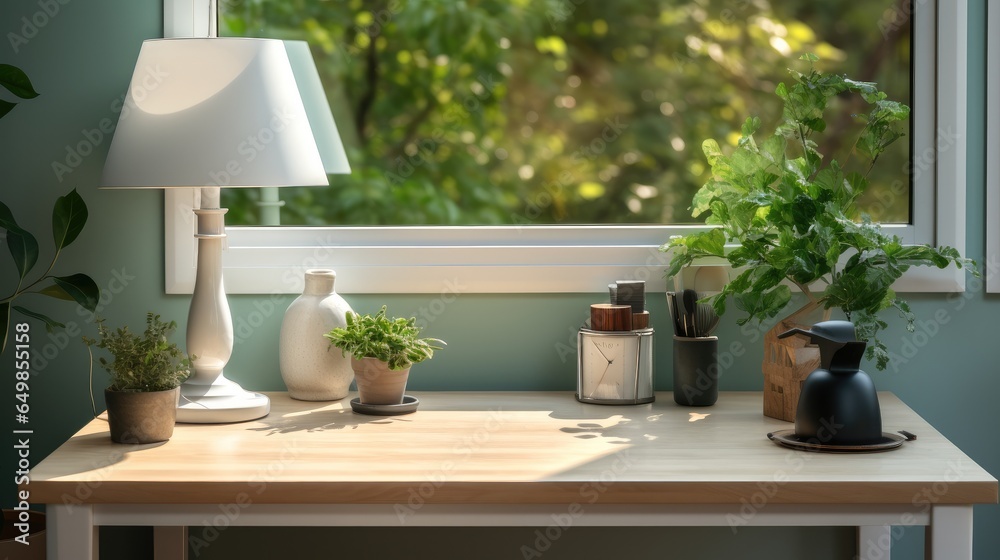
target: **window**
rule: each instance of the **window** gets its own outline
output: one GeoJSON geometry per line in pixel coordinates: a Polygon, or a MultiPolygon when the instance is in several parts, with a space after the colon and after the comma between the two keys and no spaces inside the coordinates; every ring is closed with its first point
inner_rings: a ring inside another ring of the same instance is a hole
{"type": "MultiPolygon", "coordinates": [[[[530,148],[545,156],[533,160],[499,156],[496,138],[484,144],[491,132],[478,130],[463,157],[452,164],[484,162],[478,170],[535,185],[535,190],[506,198],[519,202],[545,202],[537,220],[506,220],[511,211],[524,217],[531,206],[472,209],[471,218],[449,219],[456,212],[441,208],[438,216],[420,216],[409,222],[459,224],[424,227],[229,227],[230,249],[225,256],[227,288],[232,293],[296,292],[300,275],[287,272],[316,265],[331,266],[342,273],[338,285],[344,292],[437,292],[453,281],[469,292],[517,292],[594,291],[609,280],[620,278],[649,279],[654,290],[662,281],[663,256],[655,248],[670,236],[698,226],[678,225],[691,193],[702,182],[697,167],[703,160],[699,149],[691,149],[691,138],[725,135],[753,108],[692,121],[717,128],[692,130],[689,137],[668,129],[645,131],[665,141],[645,150],[637,136],[588,160],[587,168],[572,180],[561,208],[578,214],[562,220],[550,213],[555,201],[535,174],[553,174],[547,167],[555,158],[544,150],[554,133],[530,148]],[[646,177],[614,181],[629,159],[653,161],[653,171],[646,177]],[[597,208],[607,208],[602,219],[597,208]]],[[[912,152],[916,155],[912,203],[907,190],[893,206],[873,200],[869,210],[883,220],[910,223],[892,226],[904,239],[963,247],[964,231],[959,217],[964,210],[964,97],[960,97],[965,72],[964,41],[965,8],[943,10],[936,19],[933,2],[917,2],[912,56],[914,60],[912,152]],[[894,215],[879,215],[879,206],[905,210],[894,215]],[[943,192],[934,190],[937,183],[958,186],[943,192]],[[937,104],[938,112],[925,110],[937,104]]],[[[610,34],[605,21],[588,16],[589,29],[574,28],[570,34],[545,33],[518,40],[495,37],[496,47],[504,50],[539,51],[538,61],[552,73],[539,87],[559,90],[547,97],[556,105],[588,104],[599,113],[602,99],[574,95],[584,82],[558,54],[565,53],[567,40],[580,41],[610,34]]],[[[195,194],[167,192],[167,292],[189,291],[193,283],[194,245],[190,212],[195,194]]],[[[726,26],[710,25],[711,17],[689,11],[665,12],[665,17],[701,19],[703,24],[680,38],[687,50],[682,65],[708,64],[717,54],[704,38],[727,33],[726,26]]],[[[961,288],[963,275],[948,271],[917,270],[902,281],[901,289],[950,290],[961,288]]],[[[809,35],[810,27],[765,35],[776,56],[791,46],[788,41],[805,43],[832,58],[839,56],[835,47],[809,35]]],[[[207,26],[207,20],[190,10],[190,18],[184,16],[186,0],[165,0],[168,35],[194,34],[195,25],[207,26]]],[[[634,104],[652,106],[662,118],[686,100],[669,97],[672,93],[636,86],[634,104]]],[[[544,29],[559,29],[558,20],[590,7],[572,0],[548,1],[544,29]]],[[[873,33],[891,32],[910,25],[910,16],[895,7],[870,24],[873,33]]],[[[399,16],[388,11],[357,20],[351,45],[360,49],[372,38],[368,26],[399,16]]],[[[237,209],[237,221],[250,221],[252,195],[234,190],[227,204],[237,209]]],[[[246,12],[234,21],[264,22],[261,2],[233,4],[235,10],[246,12]]],[[[632,52],[643,45],[629,44],[628,48],[611,46],[604,57],[656,56],[649,52],[632,52]]],[[[426,184],[447,189],[459,188],[454,177],[416,177],[426,184]]],[[[571,121],[573,111],[555,111],[547,105],[545,111],[535,111],[535,122],[556,120],[549,113],[571,121]]],[[[586,147],[587,134],[560,135],[562,144],[578,142],[568,154],[586,147]]],[[[902,164],[880,166],[891,174],[882,181],[888,188],[895,179],[902,164]]],[[[505,121],[512,134],[530,127],[528,110],[524,122],[505,121]]],[[[403,45],[392,54],[396,62],[417,56],[403,45]]],[[[750,2],[719,3],[718,10],[749,9],[750,2]]],[[[363,157],[355,167],[369,172],[381,168],[363,157]]],[[[614,76],[625,64],[594,64],[614,76]]],[[[417,143],[403,138],[396,149],[405,155],[417,143]]],[[[359,183],[373,178],[357,174],[336,180],[359,183]]],[[[635,129],[648,128],[658,121],[638,121],[635,129]]],[[[350,219],[334,215],[323,220],[350,223],[350,219]]],[[[292,205],[300,194],[281,195],[292,205]]],[[[444,130],[460,137],[463,130],[444,130]]],[[[430,60],[428,71],[441,61],[430,60]]],[[[261,36],[252,28],[244,34],[261,36]]],[[[760,26],[777,24],[754,20],[760,26]]],[[[493,64],[501,75],[504,66],[493,64]]],[[[389,3],[387,10],[402,3],[389,3]]],[[[716,113],[725,106],[713,106],[716,113]]],[[[725,14],[716,18],[725,23],[725,14]]]]}

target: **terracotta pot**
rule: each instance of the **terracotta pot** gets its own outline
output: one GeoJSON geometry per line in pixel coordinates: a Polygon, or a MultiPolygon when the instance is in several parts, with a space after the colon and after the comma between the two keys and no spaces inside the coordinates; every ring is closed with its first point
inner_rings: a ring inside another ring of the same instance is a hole
{"type": "Polygon", "coordinates": [[[0,558],[12,560],[46,560],[46,518],[44,513],[31,510],[24,510],[4,509],[2,532],[0,532],[0,558]],[[26,529],[27,534],[23,535],[26,529]],[[14,540],[18,538],[22,540],[14,540]]]}
{"type": "Polygon", "coordinates": [[[122,392],[105,390],[105,400],[108,411],[108,417],[111,439],[117,443],[145,444],[166,441],[171,437],[174,427],[180,392],[179,387],[170,390],[153,392],[122,392]]]}
{"type": "Polygon", "coordinates": [[[352,357],[351,362],[357,384],[360,401],[365,404],[386,405],[401,404],[404,394],[410,368],[402,370],[391,370],[386,362],[373,358],[363,358],[359,360],[352,357]]]}

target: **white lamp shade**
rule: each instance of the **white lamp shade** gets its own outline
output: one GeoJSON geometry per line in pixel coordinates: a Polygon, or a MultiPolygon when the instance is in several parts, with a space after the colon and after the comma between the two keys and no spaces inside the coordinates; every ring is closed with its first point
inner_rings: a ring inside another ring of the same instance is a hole
{"type": "Polygon", "coordinates": [[[324,88],[308,45],[305,41],[286,41],[285,47],[306,112],[326,173],[331,174],[349,174],[351,170],[324,88]]]}
{"type": "Polygon", "coordinates": [[[150,39],[143,43],[106,161],[100,186],[116,188],[305,186],[329,184],[326,174],[282,40],[231,38],[150,39]]]}

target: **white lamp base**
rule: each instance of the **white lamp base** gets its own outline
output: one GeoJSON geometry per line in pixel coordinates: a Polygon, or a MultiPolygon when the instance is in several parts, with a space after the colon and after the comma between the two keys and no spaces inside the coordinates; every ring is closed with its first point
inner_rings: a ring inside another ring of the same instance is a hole
{"type": "Polygon", "coordinates": [[[221,375],[210,385],[198,385],[187,383],[181,384],[181,392],[176,421],[180,423],[233,423],[253,420],[266,416],[270,410],[270,401],[265,395],[244,390],[236,383],[221,375]]]}

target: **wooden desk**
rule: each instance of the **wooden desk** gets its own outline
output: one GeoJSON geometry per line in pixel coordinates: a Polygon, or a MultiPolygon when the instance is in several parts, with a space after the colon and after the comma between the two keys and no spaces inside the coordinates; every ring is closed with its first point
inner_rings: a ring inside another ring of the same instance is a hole
{"type": "Polygon", "coordinates": [[[919,438],[892,452],[858,455],[815,454],[781,448],[766,439],[766,433],[791,425],[763,416],[760,393],[723,393],[713,408],[684,408],[674,404],[670,393],[658,393],[655,404],[621,407],[580,404],[568,393],[432,392],[415,394],[422,401],[416,414],[394,417],[354,415],[347,401],[308,404],[274,392],[271,415],[253,422],[224,425],[178,425],[169,443],[131,446],[110,443],[106,422],[94,420],[31,471],[31,501],[48,504],[48,558],[90,558],[81,552],[97,548],[96,525],[157,525],[157,558],[184,558],[187,526],[311,526],[548,526],[565,522],[578,526],[684,526],[835,525],[859,526],[859,557],[887,559],[892,525],[928,525],[928,556],[940,560],[972,560],[972,504],[997,502],[997,481],[893,395],[880,394],[885,431],[908,430],[919,438]]]}

